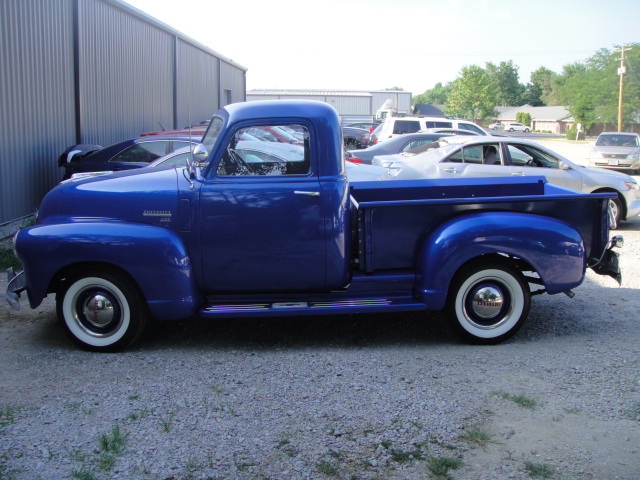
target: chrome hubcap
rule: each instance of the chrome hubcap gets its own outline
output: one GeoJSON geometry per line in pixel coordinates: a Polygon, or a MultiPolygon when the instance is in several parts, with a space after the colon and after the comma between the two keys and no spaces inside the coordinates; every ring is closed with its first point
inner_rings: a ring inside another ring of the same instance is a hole
{"type": "Polygon", "coordinates": [[[487,286],[475,292],[471,302],[471,307],[475,315],[480,318],[485,319],[493,318],[499,314],[504,304],[504,299],[500,291],[495,288],[487,286]]]}
{"type": "Polygon", "coordinates": [[[85,320],[92,325],[99,328],[104,328],[112,322],[114,318],[114,306],[109,300],[109,299],[102,295],[95,295],[95,296],[87,298],[84,303],[83,311],[85,320]]]}

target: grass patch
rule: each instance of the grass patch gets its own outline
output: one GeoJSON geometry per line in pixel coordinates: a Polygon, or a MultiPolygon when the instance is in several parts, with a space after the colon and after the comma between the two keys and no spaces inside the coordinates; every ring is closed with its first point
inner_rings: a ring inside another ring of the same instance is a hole
{"type": "Polygon", "coordinates": [[[14,406],[6,405],[0,408],[0,431],[7,427],[7,426],[12,425],[15,421],[15,415],[19,412],[19,408],[14,406]]]}
{"type": "Polygon", "coordinates": [[[428,468],[431,473],[437,478],[444,479],[449,479],[451,478],[449,474],[450,470],[456,470],[462,467],[462,462],[460,459],[447,457],[431,457],[428,461],[428,468]]]}
{"type": "Polygon", "coordinates": [[[317,462],[316,467],[317,471],[325,475],[332,476],[337,476],[339,471],[339,467],[330,462],[325,460],[320,460],[322,461],[317,462]]]}
{"type": "Polygon", "coordinates": [[[635,420],[640,421],[640,402],[636,402],[636,404],[631,408],[627,411],[627,417],[631,419],[631,420],[635,420]]]}
{"type": "Polygon", "coordinates": [[[524,465],[526,471],[531,477],[536,478],[550,478],[553,476],[554,472],[553,468],[548,465],[542,463],[538,463],[526,461],[524,465]]]}
{"type": "Polygon", "coordinates": [[[510,394],[506,392],[497,392],[494,394],[506,400],[512,401],[518,405],[518,406],[532,410],[537,406],[537,402],[535,399],[528,397],[523,394],[513,395],[515,394],[510,394]]]}
{"type": "Polygon", "coordinates": [[[465,428],[464,432],[458,437],[462,440],[468,443],[474,444],[485,450],[488,445],[491,441],[492,436],[488,430],[478,425],[474,425],[467,428],[465,428]]]}

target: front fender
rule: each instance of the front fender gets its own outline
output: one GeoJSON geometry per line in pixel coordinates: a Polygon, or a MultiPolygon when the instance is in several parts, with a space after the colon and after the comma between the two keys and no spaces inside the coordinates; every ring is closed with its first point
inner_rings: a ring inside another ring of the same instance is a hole
{"type": "Polygon", "coordinates": [[[417,269],[416,297],[433,309],[439,309],[444,307],[450,282],[459,268],[471,259],[487,254],[504,253],[518,257],[529,263],[538,274],[549,294],[559,293],[578,286],[583,281],[586,268],[586,256],[582,238],[576,230],[565,222],[544,216],[511,212],[487,212],[456,217],[444,223],[428,235],[424,242],[419,255],[417,269]]]}
{"type": "Polygon", "coordinates": [[[71,266],[78,264],[98,263],[113,265],[127,272],[137,284],[144,296],[153,315],[161,319],[185,318],[195,314],[198,301],[197,290],[190,258],[182,241],[175,232],[165,228],[150,225],[111,221],[85,221],[54,225],[40,225],[20,230],[16,242],[16,250],[25,270],[27,291],[31,307],[36,308],[46,295],[49,286],[58,273],[71,266]]]}

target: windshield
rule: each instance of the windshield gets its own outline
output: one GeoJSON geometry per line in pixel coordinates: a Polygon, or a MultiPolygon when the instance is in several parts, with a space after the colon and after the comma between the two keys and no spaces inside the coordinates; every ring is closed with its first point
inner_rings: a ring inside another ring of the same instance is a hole
{"type": "Polygon", "coordinates": [[[638,135],[612,134],[601,134],[598,138],[596,145],[599,146],[616,146],[635,147],[639,146],[638,143],[638,135]]]}
{"type": "Polygon", "coordinates": [[[215,116],[212,120],[201,142],[206,148],[210,155],[223,129],[224,125],[224,120],[220,117],[215,116]]]}

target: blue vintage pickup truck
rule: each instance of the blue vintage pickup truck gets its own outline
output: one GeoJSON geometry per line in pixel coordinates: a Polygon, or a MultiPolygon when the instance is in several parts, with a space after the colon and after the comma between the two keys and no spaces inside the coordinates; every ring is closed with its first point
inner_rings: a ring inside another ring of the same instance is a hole
{"type": "Polygon", "coordinates": [[[619,278],[617,256],[610,248],[622,240],[608,235],[607,204],[611,194],[581,194],[548,184],[544,178],[496,178],[347,183],[339,118],[331,106],[318,102],[279,101],[232,104],[218,111],[187,167],[136,170],[65,182],[48,193],[41,204],[35,226],[21,230],[15,237],[15,250],[25,269],[17,274],[10,269],[7,300],[19,308],[19,293],[26,289],[31,307],[36,308],[47,294],[55,293],[59,320],[71,338],[83,348],[97,351],[118,351],[137,339],[149,317],[165,320],[199,317],[296,316],[374,312],[446,309],[453,326],[466,341],[492,345],[512,336],[528,317],[531,295],[567,293],[582,283],[587,268],[619,278]],[[297,141],[262,149],[251,131],[263,127],[285,129],[297,141]]]}

